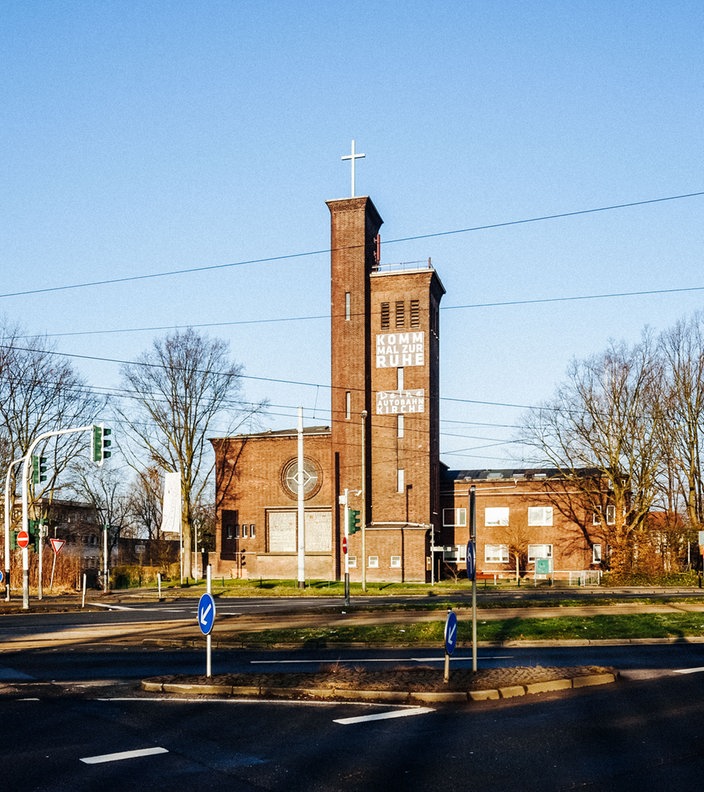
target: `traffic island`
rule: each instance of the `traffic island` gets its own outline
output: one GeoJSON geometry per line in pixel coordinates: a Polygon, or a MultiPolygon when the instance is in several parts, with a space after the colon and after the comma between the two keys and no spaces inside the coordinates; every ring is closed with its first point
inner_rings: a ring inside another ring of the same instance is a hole
{"type": "Polygon", "coordinates": [[[262,698],[279,698],[346,701],[357,700],[402,704],[423,703],[461,703],[496,700],[556,692],[616,682],[619,673],[612,668],[597,666],[561,667],[519,667],[454,671],[445,683],[442,672],[435,668],[417,667],[385,671],[361,669],[336,664],[329,669],[311,673],[223,674],[211,676],[163,676],[142,680],[143,691],[182,695],[201,695],[262,698]]]}

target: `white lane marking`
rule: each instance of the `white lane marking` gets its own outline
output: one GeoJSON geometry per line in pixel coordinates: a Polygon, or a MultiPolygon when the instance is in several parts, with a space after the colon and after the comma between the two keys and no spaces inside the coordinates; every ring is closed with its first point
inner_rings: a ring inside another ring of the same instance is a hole
{"type": "Polygon", "coordinates": [[[369,721],[374,721],[412,716],[430,713],[434,711],[433,708],[421,707],[397,710],[367,715],[336,719],[333,722],[343,725],[349,725],[361,723],[369,721]]]}
{"type": "MultiPolygon", "coordinates": [[[[254,665],[259,664],[284,665],[285,664],[304,664],[315,663],[319,664],[366,663],[401,663],[408,662],[427,663],[432,662],[439,663],[444,662],[444,657],[430,656],[426,657],[377,658],[358,658],[327,660],[322,660],[318,658],[312,659],[297,659],[276,660],[272,659],[254,660],[250,660],[250,664],[254,665]]],[[[513,656],[485,656],[478,658],[481,660],[503,660],[512,659],[513,656]]],[[[465,661],[468,662],[472,660],[472,657],[457,657],[453,656],[453,663],[465,661]]]]}
{"type": "Polygon", "coordinates": [[[694,667],[696,668],[678,669],[673,671],[674,673],[679,674],[690,674],[695,673],[704,672],[704,667],[694,667]]]}
{"type": "Polygon", "coordinates": [[[80,761],[86,764],[97,764],[110,762],[159,754],[168,753],[167,749],[160,747],[141,749],[81,758],[80,761]]]}

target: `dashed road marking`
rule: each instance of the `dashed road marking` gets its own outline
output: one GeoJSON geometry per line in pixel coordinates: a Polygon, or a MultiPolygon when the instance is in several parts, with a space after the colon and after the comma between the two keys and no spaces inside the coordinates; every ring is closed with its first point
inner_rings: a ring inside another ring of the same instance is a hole
{"type": "Polygon", "coordinates": [[[86,764],[97,764],[123,760],[166,753],[169,751],[162,747],[148,748],[114,753],[81,758],[80,761],[86,764]]]}
{"type": "Polygon", "coordinates": [[[413,708],[402,709],[367,715],[336,719],[333,722],[343,725],[351,725],[365,722],[407,717],[425,714],[435,711],[431,708],[425,707],[415,707],[413,708]]]}

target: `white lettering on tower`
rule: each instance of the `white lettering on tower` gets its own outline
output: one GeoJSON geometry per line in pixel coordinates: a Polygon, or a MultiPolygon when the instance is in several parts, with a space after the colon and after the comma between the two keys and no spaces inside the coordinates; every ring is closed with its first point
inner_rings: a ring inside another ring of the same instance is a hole
{"type": "Polygon", "coordinates": [[[419,366],[425,365],[424,356],[424,331],[414,331],[416,332],[393,333],[384,333],[376,335],[376,368],[419,366]]]}

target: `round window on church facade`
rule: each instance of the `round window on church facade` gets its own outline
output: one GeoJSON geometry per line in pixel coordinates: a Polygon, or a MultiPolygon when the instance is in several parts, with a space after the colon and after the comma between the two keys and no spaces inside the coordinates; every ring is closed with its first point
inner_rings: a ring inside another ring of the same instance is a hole
{"type": "MultiPolygon", "coordinates": [[[[322,482],[322,471],[317,462],[304,456],[302,473],[303,479],[303,493],[306,500],[312,498],[320,489],[322,482]]],[[[296,499],[298,498],[298,458],[293,458],[283,465],[281,476],[281,480],[282,486],[286,494],[290,497],[296,499]]]]}

